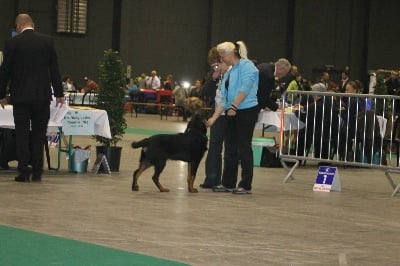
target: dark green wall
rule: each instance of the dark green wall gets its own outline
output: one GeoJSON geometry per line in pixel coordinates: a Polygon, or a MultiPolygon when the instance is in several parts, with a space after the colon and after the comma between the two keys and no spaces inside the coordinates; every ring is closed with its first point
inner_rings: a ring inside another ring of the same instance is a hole
{"type": "Polygon", "coordinates": [[[15,11],[16,7],[15,0],[0,0],[0,51],[1,49],[2,51],[3,47],[4,40],[11,37],[11,30],[14,26],[14,22],[16,14],[15,11]]]}
{"type": "Polygon", "coordinates": [[[256,0],[249,1],[227,0],[118,0],[122,7],[121,17],[116,19],[120,26],[120,41],[113,40],[113,0],[89,0],[88,15],[88,30],[86,36],[55,34],[56,20],[56,0],[0,0],[0,42],[10,37],[10,31],[13,26],[16,13],[27,12],[33,16],[37,29],[55,37],[62,74],[69,74],[80,84],[85,74],[97,78],[97,65],[104,51],[118,43],[124,63],[132,66],[132,71],[134,75],[154,69],[163,77],[170,72],[179,80],[185,78],[192,80],[203,76],[207,68],[206,63],[207,52],[210,47],[222,41],[244,40],[248,46],[249,57],[258,61],[273,61],[280,57],[288,57],[298,66],[304,77],[314,80],[318,74],[313,69],[333,64],[338,70],[349,64],[351,71],[351,76],[356,79],[365,79],[367,70],[380,68],[393,69],[399,68],[398,57],[398,46],[400,27],[398,20],[400,1],[378,0],[256,0]]]}

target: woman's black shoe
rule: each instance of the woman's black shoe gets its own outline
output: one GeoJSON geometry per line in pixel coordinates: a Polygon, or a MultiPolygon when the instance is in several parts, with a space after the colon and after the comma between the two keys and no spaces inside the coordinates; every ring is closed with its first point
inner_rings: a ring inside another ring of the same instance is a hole
{"type": "Polygon", "coordinates": [[[213,187],[212,185],[202,184],[200,184],[200,187],[205,189],[209,189],[213,187]]]}

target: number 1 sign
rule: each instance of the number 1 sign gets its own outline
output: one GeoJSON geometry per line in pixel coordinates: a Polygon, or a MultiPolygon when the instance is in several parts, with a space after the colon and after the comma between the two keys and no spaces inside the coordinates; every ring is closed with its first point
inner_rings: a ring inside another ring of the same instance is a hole
{"type": "Polygon", "coordinates": [[[334,191],[341,191],[341,187],[340,183],[339,172],[337,168],[335,167],[320,166],[318,172],[313,188],[313,191],[329,192],[334,191]]]}

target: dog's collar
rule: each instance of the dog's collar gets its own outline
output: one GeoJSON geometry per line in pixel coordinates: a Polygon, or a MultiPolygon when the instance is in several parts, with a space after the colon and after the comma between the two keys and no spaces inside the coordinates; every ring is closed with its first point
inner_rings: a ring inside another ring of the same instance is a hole
{"type": "Polygon", "coordinates": [[[188,128],[185,133],[189,133],[193,132],[206,139],[208,139],[206,134],[203,133],[193,128],[188,128]]]}

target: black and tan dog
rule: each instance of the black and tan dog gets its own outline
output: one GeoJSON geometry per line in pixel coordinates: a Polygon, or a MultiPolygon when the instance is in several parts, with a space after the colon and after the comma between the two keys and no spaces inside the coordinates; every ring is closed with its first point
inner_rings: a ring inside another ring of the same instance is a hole
{"type": "Polygon", "coordinates": [[[187,179],[189,192],[199,192],[196,188],[193,187],[197,170],[200,162],[207,148],[207,129],[205,123],[205,119],[204,112],[197,110],[193,115],[191,120],[190,120],[184,133],[174,134],[158,134],[132,143],[132,148],[137,148],[142,147],[139,167],[134,171],[133,176],[132,190],[138,191],[139,187],[137,182],[140,175],[151,166],[154,166],[154,173],[152,179],[155,184],[161,192],[168,192],[169,190],[161,185],[159,181],[159,177],[165,166],[168,159],[188,162],[188,168],[187,179]]]}

